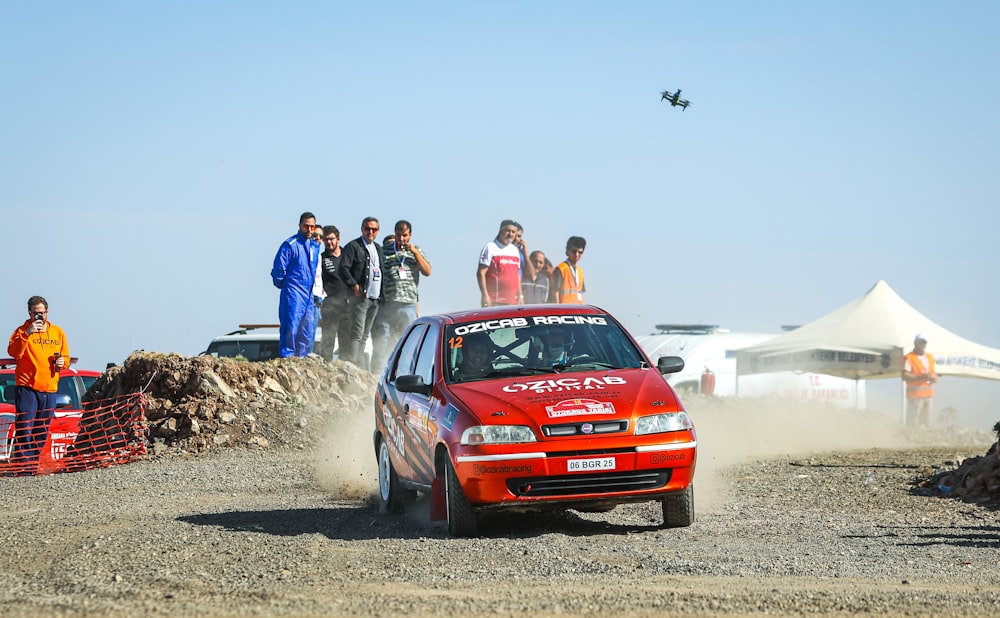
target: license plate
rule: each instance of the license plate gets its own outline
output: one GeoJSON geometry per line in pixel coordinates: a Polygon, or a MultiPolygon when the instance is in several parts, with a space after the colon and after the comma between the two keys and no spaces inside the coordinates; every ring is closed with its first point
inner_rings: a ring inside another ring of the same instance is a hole
{"type": "Polygon", "coordinates": [[[609,470],[614,470],[616,466],[616,461],[614,457],[606,457],[602,458],[576,459],[571,459],[567,461],[567,470],[570,472],[579,472],[609,470]]]}

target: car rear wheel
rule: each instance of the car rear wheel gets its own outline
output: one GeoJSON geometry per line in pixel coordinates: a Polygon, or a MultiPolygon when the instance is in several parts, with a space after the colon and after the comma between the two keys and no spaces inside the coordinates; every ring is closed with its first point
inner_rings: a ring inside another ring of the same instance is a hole
{"type": "Polygon", "coordinates": [[[689,485],[685,490],[665,496],[661,501],[663,514],[663,528],[688,527],[694,522],[694,494],[693,485],[689,485]]]}
{"type": "Polygon", "coordinates": [[[390,512],[397,513],[402,511],[409,498],[412,496],[413,492],[402,487],[398,476],[392,464],[387,443],[383,438],[379,443],[378,459],[379,481],[379,506],[381,513],[390,512]]]}
{"type": "Polygon", "coordinates": [[[458,478],[450,459],[445,459],[445,488],[449,533],[454,536],[475,536],[478,532],[478,516],[466,498],[462,489],[458,478]]]}

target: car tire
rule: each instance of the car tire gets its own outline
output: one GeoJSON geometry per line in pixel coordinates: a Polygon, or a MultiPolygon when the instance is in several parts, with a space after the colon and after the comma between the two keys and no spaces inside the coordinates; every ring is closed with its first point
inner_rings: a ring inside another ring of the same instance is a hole
{"type": "Polygon", "coordinates": [[[663,528],[669,528],[686,527],[692,525],[695,517],[694,508],[694,492],[693,485],[690,485],[682,491],[667,495],[661,499],[663,518],[663,528]]]}
{"type": "Polygon", "coordinates": [[[378,455],[379,487],[379,511],[385,513],[398,513],[403,510],[413,492],[402,487],[398,476],[395,470],[390,457],[388,444],[384,439],[380,439],[378,455]]]}
{"type": "Polygon", "coordinates": [[[449,533],[453,536],[476,536],[478,532],[478,515],[466,498],[456,473],[450,459],[445,460],[445,492],[449,533]]]}

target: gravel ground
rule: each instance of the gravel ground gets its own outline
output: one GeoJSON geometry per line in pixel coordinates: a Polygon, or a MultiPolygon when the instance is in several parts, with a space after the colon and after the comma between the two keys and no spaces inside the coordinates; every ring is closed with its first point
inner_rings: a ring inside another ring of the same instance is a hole
{"type": "Polygon", "coordinates": [[[699,469],[696,479],[697,523],[686,529],[659,530],[660,510],[655,504],[622,506],[608,513],[508,516],[486,522],[481,539],[450,539],[441,525],[426,522],[426,504],[403,516],[379,515],[373,505],[375,461],[364,436],[369,419],[359,419],[356,430],[333,433],[323,448],[276,451],[224,449],[193,457],[171,457],[93,471],[44,477],[0,479],[4,584],[0,598],[6,616],[98,615],[233,616],[257,615],[504,616],[569,615],[791,615],[982,616],[1000,610],[1000,523],[993,507],[912,493],[911,482],[946,462],[986,453],[989,436],[941,431],[914,437],[885,420],[840,413],[819,417],[786,409],[749,416],[743,411],[694,401],[688,405],[699,426],[699,469]]]}

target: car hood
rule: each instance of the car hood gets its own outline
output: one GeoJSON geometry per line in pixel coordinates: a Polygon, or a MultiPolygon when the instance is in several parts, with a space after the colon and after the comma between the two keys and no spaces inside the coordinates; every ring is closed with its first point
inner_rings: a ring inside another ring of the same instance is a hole
{"type": "Polygon", "coordinates": [[[451,386],[452,391],[469,413],[477,418],[481,424],[520,424],[539,425],[615,419],[630,419],[641,415],[679,411],[684,409],[673,391],[658,372],[652,369],[628,369],[622,370],[575,372],[465,383],[451,386]]]}

